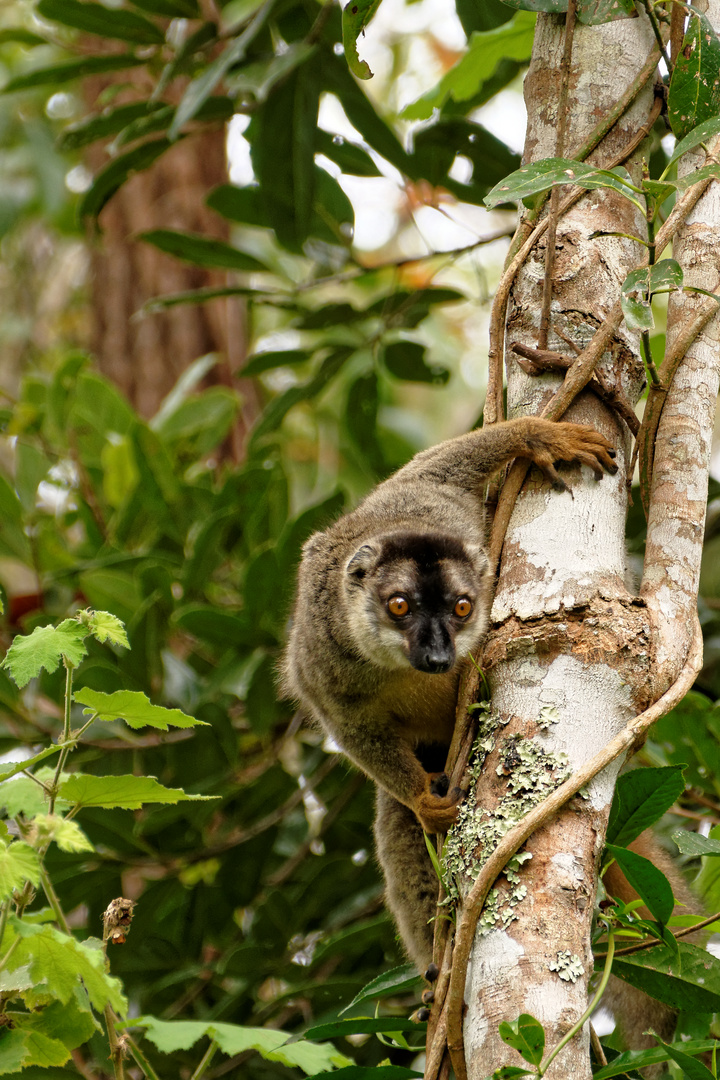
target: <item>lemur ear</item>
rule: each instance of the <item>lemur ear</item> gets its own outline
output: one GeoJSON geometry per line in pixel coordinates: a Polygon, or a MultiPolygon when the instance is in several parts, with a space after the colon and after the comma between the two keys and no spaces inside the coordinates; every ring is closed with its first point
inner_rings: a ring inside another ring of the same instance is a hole
{"type": "Polygon", "coordinates": [[[377,558],[378,553],[376,549],[369,544],[365,544],[360,547],[352,556],[346,565],[346,573],[358,582],[362,580],[368,571],[374,564],[377,558]]]}
{"type": "Polygon", "coordinates": [[[482,545],[464,542],[464,547],[477,572],[484,573],[488,565],[488,560],[486,552],[482,545]]]}

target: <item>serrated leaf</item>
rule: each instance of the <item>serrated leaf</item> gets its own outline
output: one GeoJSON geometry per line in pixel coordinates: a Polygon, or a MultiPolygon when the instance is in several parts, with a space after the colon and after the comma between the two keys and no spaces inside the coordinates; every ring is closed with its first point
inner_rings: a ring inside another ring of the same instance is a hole
{"type": "Polygon", "coordinates": [[[707,17],[695,9],[691,9],[687,30],[672,73],[668,95],[668,116],[673,133],[681,140],[704,121],[717,118],[720,108],[720,41],[707,17]]]}
{"type": "Polygon", "coordinates": [[[91,56],[36,69],[11,78],[5,85],[0,92],[5,94],[44,85],[58,85],[94,74],[119,71],[144,64],[145,60],[136,57],[129,52],[120,56],[91,56]]]}
{"type": "Polygon", "coordinates": [[[417,973],[417,968],[412,964],[406,964],[393,968],[367,983],[349,1004],[340,1010],[339,1016],[363,1002],[416,988],[420,985],[420,978],[417,973]]]}
{"type": "Polygon", "coordinates": [[[95,850],[94,846],[76,822],[64,818],[54,814],[38,814],[33,819],[32,824],[33,842],[36,843],[35,837],[42,838],[43,841],[54,841],[61,850],[72,853],[95,850]]]}
{"type": "Polygon", "coordinates": [[[112,643],[126,648],[130,647],[123,622],[110,612],[102,611],[87,610],[80,613],[83,623],[88,627],[91,634],[101,643],[108,641],[112,643]]]}
{"type": "Polygon", "coordinates": [[[641,898],[653,916],[663,925],[667,925],[674,909],[674,899],[671,885],[663,873],[647,859],[626,848],[608,844],[607,849],[616,860],[628,882],[641,898]]]}
{"type": "Polygon", "coordinates": [[[158,229],[139,234],[138,239],[151,244],[166,253],[203,268],[221,268],[248,271],[266,270],[267,268],[261,261],[220,240],[213,240],[201,235],[166,229],[158,229]]]}
{"type": "Polygon", "coordinates": [[[8,899],[16,889],[21,889],[28,880],[37,887],[40,876],[40,866],[37,854],[30,845],[22,841],[17,841],[4,848],[0,848],[0,902],[8,899]]]}
{"type": "Polygon", "coordinates": [[[315,1073],[320,1069],[330,1069],[348,1063],[348,1059],[337,1051],[331,1044],[319,1045],[301,1041],[296,1041],[288,1044],[289,1033],[272,1029],[202,1021],[163,1021],[151,1016],[145,1016],[132,1020],[130,1027],[144,1027],[146,1036],[161,1052],[166,1053],[189,1049],[204,1036],[214,1039],[222,1051],[231,1056],[250,1050],[255,1050],[268,1060],[277,1061],[289,1066],[299,1068],[307,1074],[315,1073]]]}
{"type": "Polygon", "coordinates": [[[626,846],[653,824],[673,805],[684,789],[683,766],[678,765],[664,768],[644,768],[625,773],[618,778],[607,830],[607,842],[620,846],[626,846]]]}
{"type": "Polygon", "coordinates": [[[372,19],[379,8],[381,0],[349,0],[342,12],[342,36],[345,55],[349,68],[357,78],[364,80],[372,78],[373,74],[367,62],[360,59],[357,48],[357,38],[365,34],[365,29],[372,19]]]}
{"type": "Polygon", "coordinates": [[[129,775],[100,777],[91,775],[74,774],[60,786],[59,795],[71,804],[80,807],[92,807],[136,809],[147,803],[175,804],[181,801],[207,801],[216,797],[188,794],[180,789],[165,788],[154,777],[129,775]]]}
{"type": "Polygon", "coordinates": [[[5,657],[1,666],[7,670],[18,686],[23,687],[43,669],[54,673],[62,659],[75,668],[87,653],[84,641],[88,631],[76,619],[67,619],[56,627],[49,626],[38,627],[28,636],[16,636],[5,657]]]}
{"type": "Polygon", "coordinates": [[[80,978],[94,1008],[101,1011],[108,1002],[117,1012],[124,1014],[127,1006],[119,980],[106,974],[103,950],[100,941],[80,942],[48,925],[37,926],[11,916],[10,930],[21,939],[14,950],[7,967],[12,971],[29,964],[34,984],[46,982],[57,1000],[66,1003],[74,997],[80,978]]]}
{"type": "Polygon", "coordinates": [[[628,956],[616,957],[613,963],[613,974],[673,1008],[688,1011],[711,1013],[720,1010],[720,961],[702,948],[678,941],[676,951],[663,944],[628,956]]]}
{"type": "Polygon", "coordinates": [[[526,1061],[534,1065],[539,1065],[542,1060],[545,1044],[545,1033],[542,1024],[530,1014],[521,1014],[514,1022],[502,1022],[499,1026],[499,1034],[503,1041],[521,1054],[526,1061]]]}
{"type": "Polygon", "coordinates": [[[49,1038],[43,1034],[24,1027],[19,1026],[10,1031],[6,1029],[0,1041],[0,1075],[17,1074],[21,1068],[24,1073],[26,1066],[36,1066],[46,1068],[62,1065],[69,1059],[70,1053],[64,1044],[58,1040],[49,1038]]]}
{"type": "Polygon", "coordinates": [[[83,2],[79,0],[39,0],[36,11],[43,17],[103,38],[108,38],[141,44],[163,44],[166,36],[155,24],[137,13],[125,10],[110,8],[103,4],[83,2]]]}
{"type": "Polygon", "coordinates": [[[625,169],[603,170],[572,159],[548,158],[521,167],[494,187],[483,200],[489,209],[503,202],[520,200],[545,191],[555,186],[569,184],[589,190],[605,188],[616,191],[637,204],[637,199],[632,190],[630,176],[625,169]]]}
{"type": "Polygon", "coordinates": [[[86,687],[73,694],[75,702],[88,707],[84,709],[85,715],[95,714],[98,720],[108,722],[122,720],[135,730],[147,726],[166,731],[171,727],[180,728],[189,728],[201,725],[205,726],[203,721],[199,721],[187,715],[177,708],[171,709],[152,704],[144,693],[135,691],[122,690],[109,694],[93,690],[86,687]]]}

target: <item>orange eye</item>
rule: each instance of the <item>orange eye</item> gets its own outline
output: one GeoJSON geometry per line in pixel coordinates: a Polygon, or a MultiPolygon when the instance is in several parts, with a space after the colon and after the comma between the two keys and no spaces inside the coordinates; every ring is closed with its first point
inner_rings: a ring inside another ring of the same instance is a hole
{"type": "Polygon", "coordinates": [[[403,596],[398,595],[390,598],[387,603],[387,608],[391,616],[398,618],[404,617],[409,611],[409,603],[403,596]]]}
{"type": "Polygon", "coordinates": [[[462,597],[457,600],[454,610],[454,614],[460,618],[466,619],[470,615],[473,609],[472,602],[466,597],[462,597]]]}

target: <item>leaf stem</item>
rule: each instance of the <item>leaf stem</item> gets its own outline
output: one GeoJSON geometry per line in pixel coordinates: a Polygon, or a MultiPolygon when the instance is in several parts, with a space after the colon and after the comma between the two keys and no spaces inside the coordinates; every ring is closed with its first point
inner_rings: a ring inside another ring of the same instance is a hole
{"type": "Polygon", "coordinates": [[[641,334],[642,349],[645,365],[651,381],[654,386],[661,387],[661,381],[651,353],[649,331],[645,330],[641,334]]]}
{"type": "Polygon", "coordinates": [[[108,1003],[104,1009],[104,1017],[110,1050],[111,1058],[113,1062],[115,1080],[125,1080],[123,1053],[123,1047],[119,1040],[115,1026],[116,1018],[111,1007],[108,1003]]]}
{"type": "Polygon", "coordinates": [[[218,1048],[217,1042],[213,1038],[196,1069],[189,1080],[199,1080],[204,1075],[212,1060],[218,1048]]]}
{"type": "Polygon", "coordinates": [[[147,1080],[159,1080],[159,1076],[149,1062],[132,1037],[125,1031],[124,1036],[125,1042],[129,1052],[139,1067],[143,1072],[147,1080]]]}
{"type": "MultiPolygon", "coordinates": [[[[63,742],[67,744],[70,739],[71,709],[73,676],[73,667],[64,657],[64,662],[66,670],[66,678],[64,710],[63,742]]],[[[49,813],[53,815],[59,783],[63,768],[70,749],[66,746],[62,750],[58,760],[51,790],[49,809],[49,813]]]]}
{"type": "Polygon", "coordinates": [[[614,933],[609,930],[608,939],[608,948],[604,970],[597,990],[584,1013],[550,1053],[545,1062],[538,1067],[538,1075],[543,1076],[554,1059],[559,1053],[581,1029],[597,1007],[604,992],[610,977],[614,951],[614,933]]]}
{"type": "Polygon", "coordinates": [[[671,60],[666,51],[665,45],[653,7],[652,3],[647,0],[643,0],[643,4],[651,24],[662,58],[665,62],[669,73],[672,73],[673,67],[671,60]]]}
{"type": "Polygon", "coordinates": [[[56,893],[45,868],[42,862],[40,862],[40,882],[49,904],[52,909],[58,924],[64,933],[71,937],[71,931],[63,911],[56,893]]]}

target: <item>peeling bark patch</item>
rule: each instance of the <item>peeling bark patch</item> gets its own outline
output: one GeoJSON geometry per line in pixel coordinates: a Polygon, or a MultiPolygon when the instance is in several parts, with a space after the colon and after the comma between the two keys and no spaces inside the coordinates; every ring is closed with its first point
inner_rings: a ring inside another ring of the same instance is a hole
{"type": "MultiPolygon", "coordinates": [[[[511,618],[491,631],[484,649],[482,661],[483,670],[490,673],[500,665],[514,661],[513,681],[516,686],[535,685],[545,681],[544,667],[563,655],[570,655],[585,664],[602,665],[615,670],[634,691],[633,705],[639,713],[650,701],[650,682],[653,654],[647,613],[642,605],[634,600],[604,599],[598,596],[578,610],[563,609],[556,613],[533,619],[511,618]]],[[[561,696],[549,700],[546,695],[551,689],[545,686],[541,706],[552,705],[562,709],[564,700],[560,686],[555,693],[561,696]]],[[[544,727],[538,714],[536,721],[539,727],[544,727]]]]}

